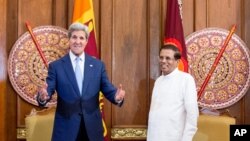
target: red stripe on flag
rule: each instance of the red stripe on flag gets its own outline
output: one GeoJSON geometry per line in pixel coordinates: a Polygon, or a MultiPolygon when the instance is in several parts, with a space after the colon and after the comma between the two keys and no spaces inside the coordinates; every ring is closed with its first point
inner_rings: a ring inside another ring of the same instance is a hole
{"type": "Polygon", "coordinates": [[[99,58],[99,56],[97,52],[97,48],[96,45],[97,47],[95,39],[94,31],[91,31],[89,35],[88,43],[85,48],[85,52],[90,55],[92,56],[96,56],[94,57],[99,58]]]}

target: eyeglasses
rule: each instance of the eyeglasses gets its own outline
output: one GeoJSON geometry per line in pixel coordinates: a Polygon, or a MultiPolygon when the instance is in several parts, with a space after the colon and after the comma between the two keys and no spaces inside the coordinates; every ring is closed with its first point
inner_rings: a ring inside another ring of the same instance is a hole
{"type": "Polygon", "coordinates": [[[162,61],[165,59],[167,61],[177,60],[174,58],[167,57],[161,56],[159,56],[159,60],[162,61]]]}

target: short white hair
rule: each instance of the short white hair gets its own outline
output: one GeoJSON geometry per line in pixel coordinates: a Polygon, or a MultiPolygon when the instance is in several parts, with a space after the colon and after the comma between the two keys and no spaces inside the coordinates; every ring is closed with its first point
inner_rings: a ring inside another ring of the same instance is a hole
{"type": "Polygon", "coordinates": [[[89,35],[88,26],[85,25],[79,22],[74,22],[76,23],[72,23],[69,27],[68,32],[68,37],[71,38],[72,34],[72,32],[76,31],[80,31],[78,30],[83,31],[86,33],[86,39],[88,39],[89,35]]]}

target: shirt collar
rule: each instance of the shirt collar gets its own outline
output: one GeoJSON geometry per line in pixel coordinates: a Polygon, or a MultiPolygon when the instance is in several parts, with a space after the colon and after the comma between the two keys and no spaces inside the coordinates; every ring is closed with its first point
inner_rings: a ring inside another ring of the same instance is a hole
{"type": "Polygon", "coordinates": [[[173,76],[179,71],[178,68],[175,68],[172,72],[166,75],[164,75],[162,74],[163,77],[166,78],[173,76]]]}
{"type": "MultiPolygon", "coordinates": [[[[70,57],[71,61],[72,62],[76,61],[75,60],[78,56],[75,55],[75,53],[74,55],[70,49],[69,54],[70,57]]],[[[83,53],[79,56],[80,58],[80,60],[84,61],[85,59],[85,53],[83,53]]]]}

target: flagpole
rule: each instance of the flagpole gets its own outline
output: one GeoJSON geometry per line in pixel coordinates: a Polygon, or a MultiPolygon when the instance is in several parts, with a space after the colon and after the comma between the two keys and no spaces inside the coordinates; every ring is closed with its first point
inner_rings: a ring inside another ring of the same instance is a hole
{"type": "Polygon", "coordinates": [[[232,36],[236,29],[236,24],[234,24],[231,29],[221,49],[214,62],[208,74],[205,79],[205,80],[202,85],[198,93],[198,101],[201,97],[203,92],[204,92],[205,88],[209,81],[211,77],[219,62],[219,61],[223,54],[232,36]]]}
{"type": "Polygon", "coordinates": [[[32,38],[33,42],[34,42],[37,49],[41,57],[44,64],[45,64],[46,68],[48,68],[48,62],[45,57],[39,44],[38,45],[38,41],[37,41],[35,36],[30,25],[28,21],[25,22],[27,23],[25,23],[28,30],[32,38]]]}

